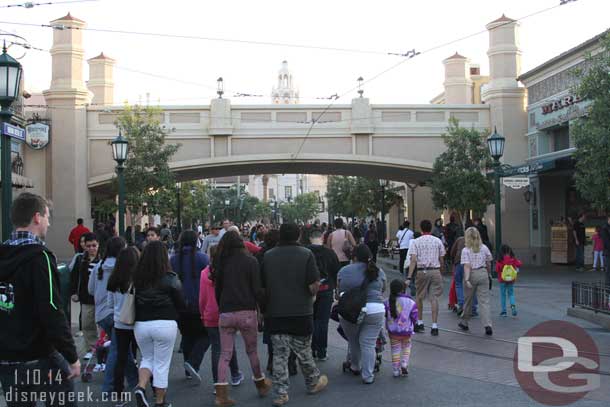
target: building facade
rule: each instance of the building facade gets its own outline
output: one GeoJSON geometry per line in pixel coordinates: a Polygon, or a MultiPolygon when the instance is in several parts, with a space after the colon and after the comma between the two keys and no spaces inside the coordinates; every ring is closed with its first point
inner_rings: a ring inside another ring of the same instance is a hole
{"type": "Polygon", "coordinates": [[[564,225],[569,217],[574,220],[581,214],[589,211],[588,203],[579,196],[574,183],[574,144],[570,132],[571,122],[586,115],[589,101],[580,99],[575,93],[575,87],[578,82],[577,72],[585,73],[590,62],[585,59],[588,54],[595,55],[601,51],[600,41],[605,34],[604,32],[525,73],[518,78],[528,90],[528,129],[527,133],[528,145],[528,163],[541,168],[536,174],[530,175],[530,185],[527,191],[529,198],[530,234],[530,244],[535,255],[534,264],[546,264],[551,262],[552,234],[552,225],[564,225]]]}

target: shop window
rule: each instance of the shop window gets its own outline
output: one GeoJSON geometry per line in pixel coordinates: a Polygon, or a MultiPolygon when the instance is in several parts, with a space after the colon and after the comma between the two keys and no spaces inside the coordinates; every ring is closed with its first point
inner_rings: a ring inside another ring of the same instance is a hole
{"type": "Polygon", "coordinates": [[[570,148],[569,131],[569,127],[563,127],[552,131],[552,135],[553,151],[559,151],[564,150],[570,148]]]}
{"type": "Polygon", "coordinates": [[[275,199],[275,193],[274,188],[269,188],[268,190],[268,194],[270,199],[275,199]]]}
{"type": "Polygon", "coordinates": [[[285,186],[285,195],[286,199],[291,198],[292,196],[292,186],[285,186]]]}

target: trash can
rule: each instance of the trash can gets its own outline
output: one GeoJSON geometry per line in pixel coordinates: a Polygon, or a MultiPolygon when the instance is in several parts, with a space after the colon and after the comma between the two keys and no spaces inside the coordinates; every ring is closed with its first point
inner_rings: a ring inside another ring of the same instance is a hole
{"type": "Polygon", "coordinates": [[[63,310],[67,318],[69,325],[71,322],[71,311],[70,278],[70,271],[68,267],[65,263],[58,263],[57,268],[59,276],[60,282],[60,291],[63,310]]]}

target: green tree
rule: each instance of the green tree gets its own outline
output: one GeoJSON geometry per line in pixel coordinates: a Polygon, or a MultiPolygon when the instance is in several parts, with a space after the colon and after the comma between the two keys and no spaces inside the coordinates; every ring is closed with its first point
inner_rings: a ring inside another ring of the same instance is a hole
{"type": "Polygon", "coordinates": [[[258,219],[262,219],[271,220],[272,214],[272,209],[269,203],[265,203],[265,202],[260,201],[258,202],[257,202],[254,208],[254,213],[256,218],[258,219]]]}
{"type": "Polygon", "coordinates": [[[143,107],[137,106],[127,106],[117,119],[117,124],[129,142],[129,153],[124,173],[126,190],[126,205],[132,215],[132,223],[136,223],[136,216],[146,202],[150,212],[162,214],[165,209],[161,198],[171,193],[175,186],[174,177],[169,167],[169,161],[181,145],[166,144],[166,133],[162,128],[158,119],[160,110],[150,107],[143,107]]]}
{"type": "Polygon", "coordinates": [[[283,220],[285,222],[306,223],[316,217],[319,212],[319,198],[317,194],[312,192],[299,195],[294,199],[294,202],[286,202],[282,204],[280,208],[283,220]]]}
{"type": "MultiPolygon", "coordinates": [[[[326,195],[329,207],[337,215],[348,217],[365,217],[369,215],[376,215],[381,212],[381,187],[378,180],[364,177],[338,176],[330,176],[326,195]]],[[[393,205],[400,201],[400,196],[397,192],[398,188],[390,187],[386,187],[384,195],[384,205],[386,212],[393,205]]]]}
{"type": "Polygon", "coordinates": [[[587,59],[590,63],[590,67],[585,73],[582,70],[575,72],[580,81],[576,88],[576,93],[584,100],[590,101],[587,117],[581,118],[570,124],[570,130],[576,150],[574,156],[576,163],[575,181],[577,189],[583,198],[590,202],[593,208],[601,212],[610,211],[610,76],[610,34],[606,34],[602,41],[603,52],[593,56],[589,55],[587,59]]]}
{"type": "Polygon", "coordinates": [[[434,207],[438,209],[447,209],[456,211],[464,224],[466,220],[466,216],[470,210],[480,213],[485,212],[487,206],[492,202],[493,190],[492,181],[485,176],[484,171],[491,166],[491,160],[486,143],[485,135],[473,128],[469,129],[461,127],[456,119],[451,119],[447,132],[442,136],[447,149],[435,159],[431,180],[432,198],[434,207]]]}

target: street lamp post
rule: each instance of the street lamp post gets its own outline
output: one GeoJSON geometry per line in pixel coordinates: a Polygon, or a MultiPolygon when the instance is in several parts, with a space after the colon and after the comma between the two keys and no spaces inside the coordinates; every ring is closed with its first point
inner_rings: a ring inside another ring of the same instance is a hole
{"type": "Polygon", "coordinates": [[[181,212],[182,208],[181,199],[181,184],[180,182],[176,184],[177,190],[177,227],[178,233],[181,233],[182,229],[182,219],[181,212]]]}
{"type": "Polygon", "coordinates": [[[119,134],[112,142],[111,141],[113,157],[117,164],[116,168],[118,177],[118,199],[119,235],[125,237],[125,184],[123,171],[125,167],[124,164],[127,159],[128,153],[128,140],[122,136],[120,129],[119,134]]]}
{"type": "Polygon", "coordinates": [[[385,240],[385,189],[388,185],[388,181],[386,180],[381,179],[380,178],[379,183],[381,187],[381,210],[380,235],[382,247],[384,246],[385,240]]]}
{"type": "Polygon", "coordinates": [[[5,123],[9,123],[13,114],[10,107],[15,100],[19,97],[22,68],[20,63],[7,54],[6,44],[4,44],[0,58],[0,136],[1,160],[0,167],[1,171],[2,193],[2,237],[3,241],[9,239],[11,229],[10,210],[12,202],[12,179],[11,156],[11,139],[9,135],[5,134],[3,128],[5,123]]]}
{"type": "Polygon", "coordinates": [[[500,252],[500,248],[502,243],[501,206],[501,201],[500,178],[502,177],[502,173],[500,159],[503,155],[505,143],[505,138],[499,134],[494,126],[494,133],[489,136],[487,140],[489,151],[494,161],[495,196],[495,252],[497,257],[500,252]]]}
{"type": "Polygon", "coordinates": [[[229,216],[229,209],[230,201],[229,199],[225,199],[225,217],[228,218],[229,216]]]}

